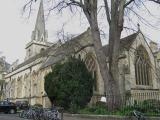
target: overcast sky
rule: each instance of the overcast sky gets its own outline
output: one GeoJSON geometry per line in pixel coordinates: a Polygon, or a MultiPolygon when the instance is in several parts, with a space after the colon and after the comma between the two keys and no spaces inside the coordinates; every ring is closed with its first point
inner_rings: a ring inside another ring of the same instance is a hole
{"type": "MultiPolygon", "coordinates": [[[[5,56],[7,61],[11,63],[18,59],[19,59],[21,63],[24,59],[25,55],[25,46],[31,39],[31,34],[35,24],[38,7],[38,4],[35,5],[30,18],[28,19],[24,16],[22,16],[22,9],[25,0],[2,0],[0,4],[0,13],[1,17],[0,22],[0,50],[2,53],[1,52],[0,56],[5,56]]],[[[62,17],[66,19],[65,20],[59,15],[58,17],[55,13],[50,15],[53,17],[49,17],[46,22],[46,28],[48,31],[49,37],[49,41],[53,42],[57,40],[56,35],[56,31],[60,30],[62,26],[62,23],[66,23],[65,21],[67,20],[67,26],[65,27],[65,31],[68,32],[75,34],[78,34],[82,32],[87,29],[88,26],[84,17],[80,16],[74,17],[69,13],[64,13],[66,14],[62,17]],[[81,22],[78,22],[80,18],[81,22]]],[[[152,39],[157,42],[160,40],[160,31],[146,28],[145,26],[142,26],[142,31],[146,34],[152,39]]],[[[159,12],[158,8],[154,8],[156,7],[154,6],[149,5],[153,11],[153,12],[157,11],[159,12]]],[[[47,11],[46,7],[45,10],[47,11]]],[[[105,27],[104,24],[103,27],[105,27]]]]}

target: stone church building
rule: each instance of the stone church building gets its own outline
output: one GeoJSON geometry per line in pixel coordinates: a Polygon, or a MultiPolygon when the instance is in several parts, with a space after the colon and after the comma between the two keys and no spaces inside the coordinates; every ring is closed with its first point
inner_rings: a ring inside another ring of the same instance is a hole
{"type": "MultiPolygon", "coordinates": [[[[95,52],[93,46],[89,46],[80,51],[77,52],[78,49],[89,44],[93,43],[91,36],[90,29],[76,37],[73,38],[64,43],[60,42],[55,43],[55,44],[48,42],[47,33],[45,26],[43,4],[41,0],[34,31],[33,30],[31,40],[26,46],[26,56],[24,62],[20,64],[16,64],[16,63],[12,65],[9,73],[5,77],[6,86],[5,87],[5,93],[4,97],[12,101],[18,101],[27,100],[32,105],[37,104],[41,104],[45,107],[51,106],[44,89],[44,76],[51,71],[51,67],[58,62],[66,59],[66,57],[72,54],[80,55],[85,62],[88,69],[93,72],[97,76],[95,84],[93,89],[94,95],[92,100],[93,102],[97,101],[100,97],[105,95],[104,84],[103,80],[100,73],[99,66],[97,62],[95,52]]],[[[120,49],[119,64],[119,70],[120,74],[119,83],[121,93],[129,92],[133,95],[140,94],[146,95],[147,94],[149,98],[155,95],[159,95],[160,82],[159,78],[158,69],[160,57],[157,45],[156,43],[152,42],[149,45],[140,31],[137,32],[126,37],[121,39],[120,49]]],[[[109,53],[108,49],[108,45],[104,45],[102,49],[106,56],[106,65],[107,63],[109,53]]]]}

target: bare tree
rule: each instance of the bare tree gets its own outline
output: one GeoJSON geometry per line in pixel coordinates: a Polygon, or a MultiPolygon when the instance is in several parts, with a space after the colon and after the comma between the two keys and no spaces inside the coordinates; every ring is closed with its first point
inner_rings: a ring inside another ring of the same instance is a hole
{"type": "MultiPolygon", "coordinates": [[[[50,8],[49,13],[53,10],[57,9],[60,11],[64,9],[69,7],[72,12],[73,6],[75,6],[81,8],[83,12],[87,19],[91,29],[92,37],[95,51],[99,65],[101,74],[105,84],[106,95],[112,98],[108,100],[109,105],[108,103],[110,109],[114,109],[114,108],[118,107],[118,102],[121,98],[120,93],[118,82],[119,78],[119,74],[118,63],[119,59],[120,41],[122,32],[124,28],[124,20],[125,12],[131,11],[145,24],[151,25],[151,24],[136,12],[133,10],[133,6],[139,7],[138,4],[140,3],[145,6],[143,3],[145,1],[141,0],[103,0],[104,2],[105,9],[107,18],[107,20],[109,27],[109,67],[107,66],[106,61],[106,57],[102,50],[102,46],[99,27],[98,24],[98,18],[97,20],[98,12],[98,0],[58,0],[58,2],[50,8]],[[110,96],[115,96],[113,97],[110,96]]],[[[29,2],[25,5],[24,10],[29,6],[30,9],[34,0],[29,0],[29,2]]],[[[158,4],[160,4],[160,0],[144,0],[154,2],[158,4]]],[[[55,0],[47,0],[50,1],[57,1],[55,0]]],[[[149,12],[150,12],[147,8],[145,9],[149,12]]]]}
{"type": "MultiPolygon", "coordinates": [[[[87,19],[91,29],[92,37],[95,51],[99,65],[101,74],[105,84],[106,92],[107,96],[120,95],[119,92],[117,83],[114,81],[110,75],[106,62],[106,58],[105,55],[102,50],[102,45],[100,35],[99,26],[98,28],[97,11],[97,7],[98,1],[96,0],[82,0],[78,1],[74,0],[62,0],[52,9],[58,8],[60,10],[67,7],[73,6],[77,6],[81,8],[87,19]],[[116,87],[117,89],[117,90],[115,89],[116,87]]],[[[110,99],[109,103],[116,100],[110,99]]],[[[113,104],[116,106],[118,106],[115,103],[113,104]]],[[[112,105],[111,103],[110,105],[112,105]]]]}
{"type": "MultiPolygon", "coordinates": [[[[143,5],[147,12],[152,16],[151,12],[150,11],[145,5],[143,0],[104,0],[105,9],[107,18],[107,20],[109,27],[109,63],[109,74],[111,77],[111,81],[115,81],[112,83],[117,84],[114,86],[117,86],[119,78],[119,71],[118,66],[120,46],[120,41],[122,32],[124,28],[124,24],[125,18],[124,20],[125,12],[132,11],[136,16],[143,24],[153,27],[150,23],[135,11],[134,12],[134,7],[135,5],[138,9],[140,6],[140,4],[143,5]]],[[[147,0],[150,1],[160,4],[160,0],[147,0]]],[[[111,88],[113,92],[114,91],[113,88],[111,88]]],[[[115,92],[117,94],[113,94],[113,95],[117,95],[118,91],[117,93],[115,92]]],[[[126,17],[131,17],[127,14],[128,16],[126,17]]],[[[131,18],[128,19],[131,20],[131,18]]]]}

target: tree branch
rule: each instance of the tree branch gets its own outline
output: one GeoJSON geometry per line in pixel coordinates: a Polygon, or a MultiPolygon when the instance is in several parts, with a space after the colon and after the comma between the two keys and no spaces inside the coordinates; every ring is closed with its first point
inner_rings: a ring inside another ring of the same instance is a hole
{"type": "Polygon", "coordinates": [[[160,4],[160,0],[148,0],[159,4],[160,4]]]}
{"type": "Polygon", "coordinates": [[[93,47],[95,45],[93,44],[89,44],[82,46],[77,50],[73,53],[76,54],[83,50],[84,49],[88,47],[93,47]]]}
{"type": "Polygon", "coordinates": [[[109,25],[111,22],[110,12],[108,4],[108,1],[106,0],[104,0],[105,8],[107,9],[105,9],[108,22],[109,25]]]}
{"type": "Polygon", "coordinates": [[[131,0],[127,2],[124,6],[124,8],[131,4],[131,3],[135,1],[133,0],[131,0]]]}
{"type": "Polygon", "coordinates": [[[127,0],[121,0],[119,4],[119,9],[118,13],[119,11],[118,16],[118,25],[120,28],[120,30],[123,30],[123,25],[124,21],[123,16],[124,18],[124,9],[125,1],[127,0]]]}
{"type": "MultiPolygon", "coordinates": [[[[30,0],[24,5],[23,10],[24,13],[27,9],[29,9],[28,16],[29,19],[32,9],[32,5],[34,1],[35,0],[30,0]]],[[[36,0],[35,1],[36,3],[36,0]]]]}

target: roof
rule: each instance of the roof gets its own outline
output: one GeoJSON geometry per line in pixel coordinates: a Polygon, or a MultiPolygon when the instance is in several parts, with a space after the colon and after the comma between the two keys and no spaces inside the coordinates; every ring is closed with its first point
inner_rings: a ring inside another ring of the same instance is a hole
{"type": "MultiPolygon", "coordinates": [[[[54,44],[50,47],[41,53],[36,55],[37,56],[34,56],[20,64],[15,68],[15,70],[21,68],[21,67],[30,63],[38,59],[43,57],[44,58],[45,58],[40,69],[47,67],[56,63],[59,61],[63,60],[65,57],[73,53],[74,52],[74,48],[73,47],[68,47],[68,43],[69,45],[70,46],[75,46],[75,45],[78,39],[79,41],[83,36],[86,37],[85,35],[89,35],[89,33],[90,32],[86,31],[85,32],[76,37],[75,37],[72,39],[64,43],[65,44],[57,45],[60,43],[54,44]]],[[[135,33],[121,39],[120,41],[120,45],[121,49],[122,47],[128,49],[129,49],[131,45],[136,38],[138,34],[138,33],[139,32],[135,33]]],[[[110,55],[109,54],[109,45],[104,45],[106,46],[102,46],[104,47],[102,48],[106,56],[110,55]]]]}
{"type": "Polygon", "coordinates": [[[135,32],[137,33],[134,33],[128,36],[121,39],[120,42],[120,47],[123,47],[127,49],[130,49],[130,47],[136,38],[139,33],[140,32],[135,32]]]}
{"type": "Polygon", "coordinates": [[[43,57],[45,55],[41,53],[39,54],[38,54],[32,57],[18,65],[14,70],[16,70],[34,61],[38,59],[39,58],[43,57]]]}
{"type": "MultiPolygon", "coordinates": [[[[134,33],[128,36],[121,39],[120,42],[120,49],[123,48],[127,49],[128,51],[130,47],[136,38],[139,32],[135,32],[137,33],[134,33]]],[[[102,49],[104,53],[106,56],[109,56],[109,45],[108,44],[104,46],[103,47],[102,49]]]]}
{"type": "Polygon", "coordinates": [[[55,53],[49,52],[48,57],[43,63],[41,67],[42,68],[44,68],[54,64],[64,59],[64,57],[72,53],[67,50],[65,51],[63,47],[60,47],[58,48],[53,52],[55,53]]]}
{"type": "Polygon", "coordinates": [[[55,49],[56,44],[52,44],[52,46],[51,46],[42,52],[28,59],[17,66],[14,70],[16,70],[34,61],[38,59],[43,57],[47,57],[49,52],[52,51],[53,51],[54,47],[55,49]]]}
{"type": "Polygon", "coordinates": [[[75,37],[72,39],[68,41],[63,44],[62,44],[58,47],[53,50],[50,50],[48,54],[48,56],[49,56],[43,64],[42,63],[41,69],[47,67],[56,63],[62,60],[67,56],[71,55],[73,52],[74,54],[75,48],[74,48],[76,44],[77,48],[78,47],[80,43],[76,40],[80,40],[79,41],[82,39],[79,39],[84,37],[82,36],[86,37],[84,36],[89,34],[88,31],[85,31],[85,32],[76,37],[75,37]],[[73,45],[74,47],[72,47],[73,45]]]}
{"type": "Polygon", "coordinates": [[[76,37],[75,37],[72,39],[68,41],[63,44],[60,44],[58,41],[55,45],[54,43],[53,45],[42,52],[28,59],[17,66],[14,70],[16,70],[30,63],[31,63],[36,60],[41,58],[45,58],[41,67],[42,68],[44,68],[55,63],[56,63],[61,60],[66,56],[71,54],[72,52],[73,54],[73,47],[68,47],[68,43],[71,46],[73,46],[73,44],[76,44],[77,40],[79,40],[81,37],[86,35],[87,33],[88,35],[88,31],[86,31],[84,32],[76,37]]]}

